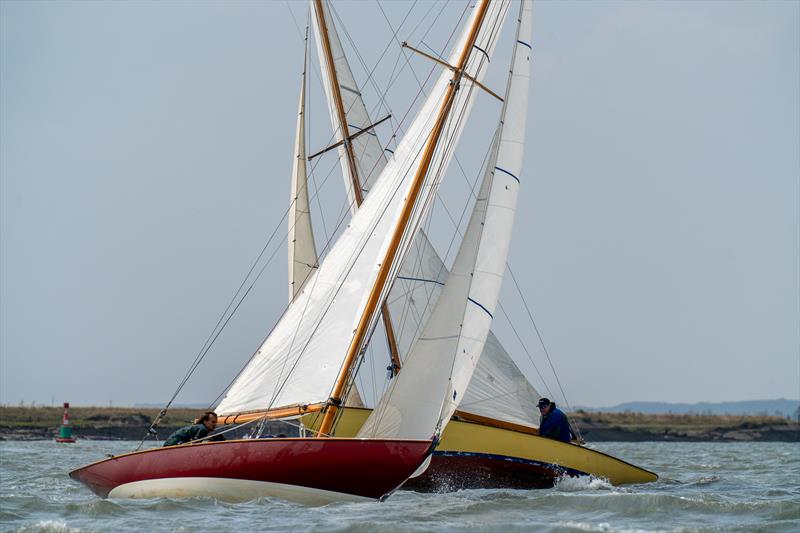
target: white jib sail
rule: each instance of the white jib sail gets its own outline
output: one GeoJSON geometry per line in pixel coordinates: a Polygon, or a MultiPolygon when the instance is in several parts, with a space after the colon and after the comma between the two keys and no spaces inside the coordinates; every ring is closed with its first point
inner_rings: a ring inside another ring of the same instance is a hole
{"type": "MultiPolygon", "coordinates": [[[[490,331],[472,378],[459,406],[459,410],[503,421],[534,427],[538,427],[539,416],[536,404],[541,395],[530,383],[496,336],[490,331]]],[[[404,262],[391,293],[388,302],[394,321],[400,352],[406,354],[410,352],[412,342],[416,340],[436,304],[449,272],[421,231],[404,262]]]]}
{"type": "Polygon", "coordinates": [[[288,218],[288,254],[289,300],[291,301],[304,285],[317,265],[318,258],[315,245],[310,214],[305,144],[305,95],[307,59],[305,59],[301,85],[292,174],[292,183],[290,203],[290,210],[288,218]]]}
{"type": "MultiPolygon", "coordinates": [[[[221,415],[326,401],[337,377],[355,329],[377,277],[381,261],[384,257],[422,155],[422,148],[432,131],[438,110],[452,78],[450,70],[443,70],[423,105],[369,195],[320,266],[296,296],[263,344],[233,383],[216,409],[221,415]]],[[[429,171],[408,228],[417,228],[437,188],[462,130],[477,88],[469,80],[463,79],[459,90],[454,95],[449,121],[443,131],[439,149],[434,152],[429,171]]],[[[489,6],[475,44],[490,55],[508,7],[508,2],[493,2],[489,6]]],[[[468,75],[481,80],[487,63],[484,54],[472,53],[465,69],[468,75]]],[[[455,46],[451,61],[456,61],[468,37],[468,30],[463,31],[455,46]]],[[[403,260],[406,244],[396,258],[397,265],[403,260]]],[[[477,15],[474,11],[469,19],[467,29],[477,15]]],[[[408,239],[413,239],[413,232],[408,232],[408,239]]]]}
{"type": "Polygon", "coordinates": [[[516,206],[523,155],[530,70],[531,5],[529,0],[523,0],[520,10],[520,19],[501,121],[500,134],[491,158],[466,232],[450,274],[429,320],[406,360],[402,371],[391,385],[358,434],[362,437],[405,438],[428,438],[437,430],[442,431],[464,395],[488,336],[505,268],[516,206]]]}

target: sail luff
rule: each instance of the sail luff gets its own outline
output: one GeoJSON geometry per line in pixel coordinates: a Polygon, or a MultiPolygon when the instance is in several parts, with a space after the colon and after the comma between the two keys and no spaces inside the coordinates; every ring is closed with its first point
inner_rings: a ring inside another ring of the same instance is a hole
{"type": "Polygon", "coordinates": [[[460,80],[460,74],[465,66],[489,6],[489,0],[482,0],[457,63],[453,78],[447,89],[432,132],[426,144],[422,157],[403,207],[381,266],[344,361],[342,369],[331,394],[331,406],[326,412],[320,428],[320,434],[328,434],[332,426],[337,404],[341,402],[341,396],[359,351],[367,333],[367,329],[387,280],[400,244],[418,197],[445,123],[453,103],[453,99],[460,80]]]}
{"type": "Polygon", "coordinates": [[[292,175],[292,189],[290,203],[288,238],[288,251],[289,301],[293,300],[309,278],[318,261],[310,213],[305,144],[305,106],[308,45],[308,27],[306,30],[304,60],[300,94],[292,175]]]}

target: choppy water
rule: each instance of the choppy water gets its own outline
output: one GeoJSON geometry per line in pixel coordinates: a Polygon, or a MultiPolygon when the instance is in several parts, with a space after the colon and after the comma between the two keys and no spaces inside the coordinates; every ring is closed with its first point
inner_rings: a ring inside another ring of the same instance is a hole
{"type": "Polygon", "coordinates": [[[67,477],[67,471],[108,454],[132,450],[133,442],[83,441],[73,445],[58,445],[53,442],[0,442],[0,530],[21,532],[148,531],[450,531],[454,530],[582,532],[589,531],[800,531],[800,445],[785,443],[601,443],[597,448],[661,474],[658,483],[615,488],[601,480],[569,478],[550,490],[471,490],[445,494],[420,494],[400,490],[384,503],[334,504],[314,509],[269,498],[235,505],[207,499],[102,500],[67,477]]]}

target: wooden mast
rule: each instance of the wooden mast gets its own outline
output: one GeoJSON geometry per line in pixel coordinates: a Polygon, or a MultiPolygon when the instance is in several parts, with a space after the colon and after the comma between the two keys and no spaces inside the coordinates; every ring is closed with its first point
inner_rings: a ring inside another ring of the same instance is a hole
{"type": "MultiPolygon", "coordinates": [[[[363,202],[363,195],[354,154],[347,120],[330,43],[330,39],[324,13],[322,0],[315,0],[318,25],[320,29],[321,41],[329,68],[329,79],[335,104],[347,160],[356,206],[360,207],[363,202]]],[[[381,307],[381,311],[393,366],[399,369],[401,362],[388,306],[384,303],[381,307]]]]}
{"type": "Polygon", "coordinates": [[[376,279],[350,345],[345,359],[328,403],[319,432],[320,437],[330,433],[338,406],[341,402],[343,393],[358,352],[365,338],[370,321],[374,313],[398,251],[401,240],[418,197],[446,121],[453,104],[455,93],[458,88],[466,63],[488,9],[489,0],[482,0],[454,71],[454,76],[446,90],[443,102],[437,116],[436,122],[426,144],[418,169],[415,174],[408,197],[405,201],[402,211],[385,256],[382,262],[376,279]]]}

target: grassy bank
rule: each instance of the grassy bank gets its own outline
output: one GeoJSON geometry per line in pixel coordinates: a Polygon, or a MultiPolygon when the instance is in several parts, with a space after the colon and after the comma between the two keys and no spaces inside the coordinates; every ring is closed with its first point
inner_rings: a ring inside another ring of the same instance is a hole
{"type": "Polygon", "coordinates": [[[795,422],[781,417],[769,416],[716,415],[700,414],[646,414],[633,412],[617,413],[589,413],[580,411],[569,416],[586,436],[587,440],[669,440],[692,441],[800,441],[800,426],[795,422]]]}
{"type": "MultiPolygon", "coordinates": [[[[710,415],[619,413],[590,413],[580,411],[569,415],[588,441],[654,441],[667,440],[692,441],[800,441],[800,429],[797,424],[780,417],[758,416],[722,416],[710,415]]],[[[80,438],[105,439],[140,439],[150,424],[160,410],[155,408],[95,407],[70,407],[70,420],[75,435],[80,438]]],[[[58,430],[63,410],[59,407],[38,407],[0,406],[0,439],[52,439],[58,430]]],[[[200,410],[178,408],[170,410],[160,425],[158,435],[162,438],[178,428],[191,422],[198,414],[200,410]]],[[[288,431],[277,427],[276,432],[288,431]]]]}

